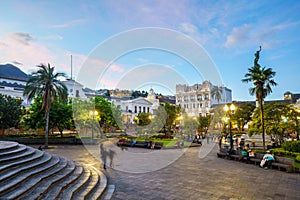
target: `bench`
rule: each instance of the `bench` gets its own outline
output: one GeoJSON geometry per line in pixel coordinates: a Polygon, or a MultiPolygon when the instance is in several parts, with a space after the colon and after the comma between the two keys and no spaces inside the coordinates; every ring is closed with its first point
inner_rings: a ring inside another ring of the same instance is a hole
{"type": "Polygon", "coordinates": [[[278,156],[274,156],[275,160],[276,161],[272,163],[271,168],[273,169],[274,167],[278,169],[279,170],[285,169],[286,172],[294,172],[295,170],[294,164],[294,160],[290,158],[287,158],[278,156]]]}
{"type": "MultiPolygon", "coordinates": [[[[150,148],[151,146],[149,141],[136,141],[134,142],[130,140],[119,140],[117,144],[118,146],[123,147],[135,147],[146,148],[150,148]]],[[[161,149],[163,147],[163,143],[161,142],[155,142],[154,149],[161,149]]]]}
{"type": "Polygon", "coordinates": [[[258,153],[257,154],[256,152],[255,157],[251,157],[250,160],[250,162],[256,164],[254,165],[259,165],[261,161],[263,158],[264,154],[258,153]]]}
{"type": "Polygon", "coordinates": [[[237,150],[233,150],[232,154],[229,155],[230,159],[241,161],[242,161],[244,157],[242,156],[241,151],[237,150]]]}
{"type": "Polygon", "coordinates": [[[229,156],[228,149],[224,148],[221,148],[219,152],[217,152],[217,156],[220,158],[227,158],[229,156]]]}

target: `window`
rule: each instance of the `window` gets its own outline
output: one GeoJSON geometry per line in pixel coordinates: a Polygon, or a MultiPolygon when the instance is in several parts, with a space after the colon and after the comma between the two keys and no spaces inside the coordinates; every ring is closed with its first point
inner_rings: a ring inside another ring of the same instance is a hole
{"type": "Polygon", "coordinates": [[[184,96],[184,101],[188,101],[188,96],[184,96]]]}
{"type": "Polygon", "coordinates": [[[139,106],[139,113],[141,113],[141,106],[139,106]]]}
{"type": "Polygon", "coordinates": [[[209,100],[209,95],[207,94],[205,94],[205,100],[209,100]]]}
{"type": "Polygon", "coordinates": [[[198,95],[197,98],[198,101],[202,101],[202,95],[198,95]]]}
{"type": "Polygon", "coordinates": [[[178,97],[177,100],[179,102],[181,102],[182,98],[180,97],[178,97]]]}
{"type": "Polygon", "coordinates": [[[134,113],[137,113],[137,106],[136,107],[135,105],[134,110],[135,108],[134,113]]]}
{"type": "Polygon", "coordinates": [[[76,97],[80,97],[79,94],[79,90],[76,90],[76,97]]]}
{"type": "Polygon", "coordinates": [[[147,113],[150,113],[150,109],[151,108],[147,107],[147,113]]]}
{"type": "Polygon", "coordinates": [[[147,108],[143,107],[143,111],[145,114],[146,109],[147,108]]]}

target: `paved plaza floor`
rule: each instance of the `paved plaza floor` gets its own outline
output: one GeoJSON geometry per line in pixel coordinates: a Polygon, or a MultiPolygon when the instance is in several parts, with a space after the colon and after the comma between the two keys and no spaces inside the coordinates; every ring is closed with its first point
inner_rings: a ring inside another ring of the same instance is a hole
{"type": "MultiPolygon", "coordinates": [[[[84,146],[73,146],[55,146],[46,150],[48,152],[64,156],[75,161],[81,162],[92,165],[103,171],[106,175],[108,179],[108,184],[115,184],[115,191],[111,199],[136,199],[140,200],[145,199],[168,199],[177,200],[196,199],[194,200],[219,199],[223,200],[230,199],[248,199],[263,200],[300,199],[300,173],[288,173],[272,169],[266,170],[252,164],[243,163],[236,161],[217,158],[216,153],[219,150],[216,144],[208,155],[203,157],[199,156],[199,147],[190,148],[185,150],[183,154],[177,159],[161,169],[144,173],[130,173],[120,170],[116,165],[120,166],[124,161],[115,163],[115,167],[104,170],[101,163],[88,152],[84,146]]],[[[141,151],[148,154],[150,150],[135,148],[126,151],[141,151]]],[[[95,144],[93,147],[95,152],[98,152],[99,146],[95,144]]],[[[153,162],[153,166],[147,166],[155,168],[156,162],[153,162]]],[[[171,150],[152,150],[155,151],[173,151],[171,150]]],[[[163,159],[163,157],[157,156],[157,159],[163,159]]]]}

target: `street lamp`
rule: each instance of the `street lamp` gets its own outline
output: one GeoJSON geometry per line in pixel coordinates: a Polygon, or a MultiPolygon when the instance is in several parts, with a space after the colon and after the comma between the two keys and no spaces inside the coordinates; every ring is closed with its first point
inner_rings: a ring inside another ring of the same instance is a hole
{"type": "Polygon", "coordinates": [[[230,152],[233,148],[233,143],[232,128],[232,114],[234,114],[235,110],[236,109],[234,104],[232,104],[229,106],[226,104],[223,109],[224,109],[224,110],[229,117],[229,123],[230,139],[230,152]]]}
{"type": "Polygon", "coordinates": [[[94,138],[94,117],[99,114],[98,113],[96,110],[91,110],[89,113],[91,117],[92,115],[92,141],[94,138]]]}

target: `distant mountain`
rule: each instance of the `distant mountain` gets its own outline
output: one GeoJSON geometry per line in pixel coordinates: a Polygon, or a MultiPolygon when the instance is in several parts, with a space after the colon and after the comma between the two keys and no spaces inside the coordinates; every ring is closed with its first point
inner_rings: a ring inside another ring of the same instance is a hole
{"type": "Polygon", "coordinates": [[[22,71],[17,67],[11,64],[7,64],[1,65],[0,63],[0,78],[14,79],[16,80],[27,81],[29,77],[27,74],[22,71]]]}

